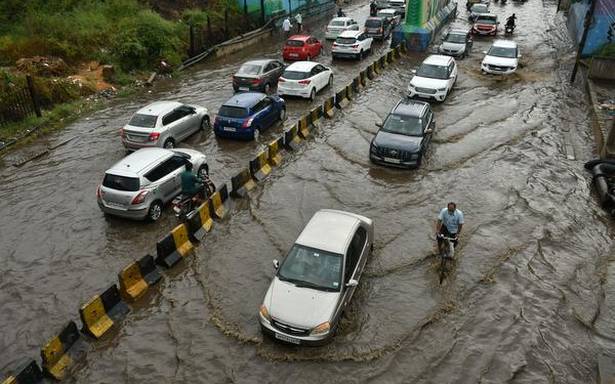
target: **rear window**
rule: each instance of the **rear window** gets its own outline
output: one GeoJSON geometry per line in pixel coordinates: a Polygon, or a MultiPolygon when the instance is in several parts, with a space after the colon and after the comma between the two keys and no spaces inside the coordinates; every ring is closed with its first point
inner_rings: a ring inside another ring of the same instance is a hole
{"type": "Polygon", "coordinates": [[[336,40],[336,43],[339,44],[345,44],[350,45],[355,43],[356,42],[356,38],[340,37],[339,36],[336,40]]]}
{"type": "Polygon", "coordinates": [[[304,46],[304,42],[299,40],[288,40],[286,43],[287,46],[298,47],[304,46]]]}
{"type": "Polygon", "coordinates": [[[129,123],[129,125],[137,127],[153,128],[156,126],[157,116],[141,114],[135,114],[131,119],[129,123]]]}
{"type": "Polygon", "coordinates": [[[293,80],[300,80],[305,79],[310,77],[310,73],[309,72],[289,71],[285,71],[282,76],[286,79],[293,80]]]}
{"type": "Polygon", "coordinates": [[[366,21],[365,26],[369,28],[378,28],[380,27],[382,23],[381,20],[373,19],[366,21]]]}
{"type": "Polygon", "coordinates": [[[103,186],[109,188],[116,190],[125,191],[139,191],[139,179],[137,178],[128,177],[109,174],[105,174],[103,182],[103,186]]]}
{"type": "Polygon", "coordinates": [[[259,65],[251,64],[245,64],[240,67],[240,68],[237,73],[239,74],[248,75],[256,75],[261,73],[261,70],[263,68],[259,65]]]}
{"type": "Polygon", "coordinates": [[[235,118],[240,118],[247,117],[249,111],[245,108],[234,106],[226,106],[224,105],[220,107],[218,114],[218,115],[226,117],[235,118]]]}

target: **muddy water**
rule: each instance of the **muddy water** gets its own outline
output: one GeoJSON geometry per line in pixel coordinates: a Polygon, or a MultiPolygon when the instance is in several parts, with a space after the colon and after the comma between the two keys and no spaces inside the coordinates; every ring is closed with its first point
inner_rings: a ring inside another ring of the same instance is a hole
{"type": "MultiPolygon", "coordinates": [[[[369,143],[379,122],[404,93],[410,73],[423,56],[410,56],[373,82],[348,109],[323,125],[316,136],[285,162],[248,200],[234,202],[234,214],[215,229],[194,257],[176,270],[133,312],[113,335],[92,346],[85,366],[73,377],[76,382],[337,382],[557,382],[586,383],[595,380],[597,353],[614,351],[615,276],[610,261],[610,221],[596,205],[582,163],[592,156],[588,111],[582,86],[566,84],[573,56],[560,15],[554,15],[555,2],[491,5],[501,18],[516,11],[520,27],[515,38],[522,48],[524,68],[506,80],[483,76],[479,73],[480,52],[488,48],[490,39],[476,39],[471,57],[460,62],[460,75],[455,89],[444,104],[434,105],[437,128],[429,155],[420,170],[408,172],[373,166],[368,159],[369,143]],[[273,273],[271,259],[281,259],[311,215],[320,208],[336,208],[360,213],[376,220],[376,243],[354,301],[344,316],[338,336],[327,347],[306,349],[280,345],[262,337],[257,322],[257,309],[273,273]],[[466,216],[465,232],[455,265],[440,286],[433,250],[432,229],[436,212],[449,200],[456,200],[466,216]],[[563,136],[571,138],[577,160],[568,160],[563,136]]],[[[123,155],[116,142],[117,127],[145,101],[163,97],[194,99],[208,106],[223,102],[222,92],[230,93],[229,75],[242,59],[197,67],[181,85],[167,83],[158,94],[146,95],[129,105],[119,105],[80,121],[53,141],[79,134],[79,138],[19,172],[5,167],[0,206],[3,221],[0,237],[6,253],[1,281],[2,367],[25,354],[33,356],[46,337],[77,312],[77,304],[106,286],[123,264],[151,249],[153,241],[175,223],[171,216],[152,226],[102,218],[94,202],[94,188],[106,166],[123,155]]],[[[209,153],[215,179],[224,180],[255,151],[259,144],[218,142],[208,134],[187,143],[209,153]]],[[[336,79],[354,76],[358,63],[335,65],[336,79]]],[[[293,101],[291,109],[296,116],[308,108],[308,103],[293,101]]],[[[465,25],[466,10],[461,10],[456,25],[465,25]]],[[[278,46],[271,42],[270,55],[274,56],[278,46]]]]}

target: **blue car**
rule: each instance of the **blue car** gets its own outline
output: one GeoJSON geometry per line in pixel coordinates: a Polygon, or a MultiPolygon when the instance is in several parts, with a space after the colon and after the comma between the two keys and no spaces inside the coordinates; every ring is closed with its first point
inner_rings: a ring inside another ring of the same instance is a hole
{"type": "Polygon", "coordinates": [[[214,126],[214,134],[219,137],[244,139],[253,140],[257,130],[260,131],[268,128],[278,121],[283,121],[286,117],[285,101],[277,95],[267,95],[263,93],[255,92],[237,93],[221,106],[215,119],[214,126]]]}

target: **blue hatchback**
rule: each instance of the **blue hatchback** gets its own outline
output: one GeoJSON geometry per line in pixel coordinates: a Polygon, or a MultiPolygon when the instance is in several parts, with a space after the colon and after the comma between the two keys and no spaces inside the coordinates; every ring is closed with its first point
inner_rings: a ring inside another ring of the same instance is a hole
{"type": "Polygon", "coordinates": [[[214,126],[214,132],[216,136],[221,137],[245,139],[254,139],[256,130],[260,131],[268,128],[279,120],[283,121],[286,117],[285,101],[277,95],[267,95],[263,93],[255,92],[237,93],[221,106],[215,119],[214,126]]]}

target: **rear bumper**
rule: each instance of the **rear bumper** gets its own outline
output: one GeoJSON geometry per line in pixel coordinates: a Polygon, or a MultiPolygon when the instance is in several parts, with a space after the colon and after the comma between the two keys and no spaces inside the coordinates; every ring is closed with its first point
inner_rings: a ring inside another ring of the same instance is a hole
{"type": "Polygon", "coordinates": [[[255,130],[252,128],[246,129],[242,128],[238,128],[235,132],[225,131],[219,128],[214,128],[214,132],[217,137],[235,139],[251,140],[254,139],[255,130]]]}
{"type": "Polygon", "coordinates": [[[360,52],[342,51],[336,51],[332,50],[331,53],[332,57],[341,58],[357,58],[360,54],[360,52]]]}
{"type": "Polygon", "coordinates": [[[258,91],[263,91],[264,87],[263,85],[254,86],[250,85],[237,85],[233,84],[234,93],[235,92],[239,92],[258,91]]]}
{"type": "Polygon", "coordinates": [[[136,150],[142,148],[149,148],[162,147],[162,140],[159,140],[155,142],[134,142],[126,140],[122,138],[122,145],[127,149],[136,150]]]}
{"type": "Polygon", "coordinates": [[[325,34],[325,39],[329,40],[333,40],[337,38],[341,32],[339,31],[331,32],[327,31],[325,34]]]}
{"type": "Polygon", "coordinates": [[[283,60],[288,61],[297,61],[306,60],[308,56],[300,53],[297,53],[297,56],[292,56],[291,53],[283,53],[283,60]]]}
{"type": "Polygon", "coordinates": [[[295,96],[305,98],[309,98],[311,90],[312,89],[307,87],[305,88],[286,88],[283,86],[279,85],[277,90],[278,94],[282,96],[282,95],[295,96]]]}
{"type": "Polygon", "coordinates": [[[119,209],[112,208],[106,205],[100,201],[98,201],[98,205],[102,212],[111,215],[134,220],[143,220],[147,217],[148,209],[147,207],[136,209],[123,210],[119,209]]]}

